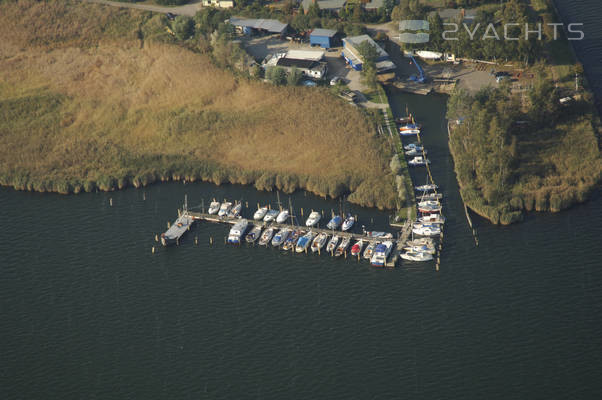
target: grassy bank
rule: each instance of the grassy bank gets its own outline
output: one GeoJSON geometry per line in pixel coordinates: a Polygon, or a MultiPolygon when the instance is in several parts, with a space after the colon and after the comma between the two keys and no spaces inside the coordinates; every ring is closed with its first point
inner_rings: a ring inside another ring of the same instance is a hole
{"type": "Polygon", "coordinates": [[[180,179],[253,184],[259,189],[270,190],[276,188],[289,192],[302,188],[323,196],[337,196],[349,192],[349,202],[382,208],[395,208],[396,196],[389,164],[391,152],[385,142],[376,137],[374,127],[362,112],[331,96],[326,89],[273,87],[216,67],[207,55],[192,50],[195,38],[180,43],[167,34],[165,17],[148,13],[75,2],[42,2],[0,3],[0,33],[4,39],[0,46],[0,184],[20,189],[66,193],[118,189],[128,185],[141,186],[158,181],[180,179]]]}

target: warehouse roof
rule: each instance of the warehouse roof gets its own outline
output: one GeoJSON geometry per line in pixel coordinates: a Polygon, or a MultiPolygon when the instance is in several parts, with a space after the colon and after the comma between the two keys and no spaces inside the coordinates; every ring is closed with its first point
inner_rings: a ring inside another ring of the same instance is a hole
{"type": "Polygon", "coordinates": [[[337,31],[336,30],[332,30],[326,29],[317,28],[313,30],[310,35],[313,36],[319,36],[334,37],[337,33],[337,31]]]}
{"type": "Polygon", "coordinates": [[[285,58],[299,59],[303,59],[317,61],[321,60],[324,56],[324,51],[318,50],[308,50],[290,49],[286,54],[285,58]]]}
{"type": "Polygon", "coordinates": [[[235,17],[231,17],[229,21],[232,25],[264,30],[274,33],[281,33],[285,30],[288,25],[277,20],[271,19],[244,19],[235,17]]]}

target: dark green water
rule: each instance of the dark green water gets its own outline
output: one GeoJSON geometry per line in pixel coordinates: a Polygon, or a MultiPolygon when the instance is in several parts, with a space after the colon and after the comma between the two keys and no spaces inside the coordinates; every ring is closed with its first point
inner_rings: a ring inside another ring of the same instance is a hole
{"type": "MultiPolygon", "coordinates": [[[[283,253],[272,249],[243,246],[236,248],[223,246],[224,225],[198,224],[181,246],[150,254],[153,238],[174,216],[186,193],[191,204],[210,197],[244,198],[250,205],[275,199],[274,195],[239,186],[169,183],[138,190],[71,196],[23,193],[0,188],[0,381],[1,399],[97,398],[186,399],[436,399],[599,399],[602,395],[602,336],[602,248],[600,244],[602,209],[599,193],[588,203],[556,215],[530,215],[523,224],[500,228],[475,218],[480,244],[476,248],[464,216],[446,143],[444,98],[395,95],[392,102],[398,110],[407,104],[425,126],[424,138],[433,164],[433,174],[446,195],[447,224],[440,272],[432,264],[406,265],[394,270],[373,269],[364,262],[283,253]]],[[[296,208],[337,209],[339,203],[297,193],[292,199],[296,208]]],[[[387,216],[375,211],[352,208],[364,224],[384,229],[387,216]]],[[[602,16],[602,6],[592,0],[588,3],[602,16]]]]}

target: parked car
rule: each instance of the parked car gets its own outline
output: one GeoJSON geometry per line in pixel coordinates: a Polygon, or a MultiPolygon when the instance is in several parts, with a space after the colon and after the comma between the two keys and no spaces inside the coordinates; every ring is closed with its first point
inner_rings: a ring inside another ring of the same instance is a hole
{"type": "Polygon", "coordinates": [[[176,14],[174,14],[170,12],[166,13],[166,15],[169,21],[170,20],[174,20],[176,18],[176,14]]]}

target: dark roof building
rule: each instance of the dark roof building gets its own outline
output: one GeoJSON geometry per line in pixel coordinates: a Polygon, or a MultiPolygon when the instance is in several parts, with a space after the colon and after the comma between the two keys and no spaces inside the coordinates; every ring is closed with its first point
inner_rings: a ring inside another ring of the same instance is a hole
{"type": "Polygon", "coordinates": [[[247,34],[253,32],[251,31],[264,32],[282,34],[286,32],[288,25],[277,20],[271,19],[246,19],[235,17],[229,19],[229,23],[233,25],[244,33],[247,34]]]}

